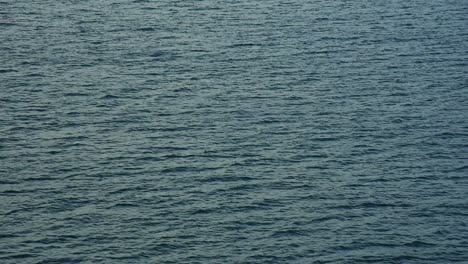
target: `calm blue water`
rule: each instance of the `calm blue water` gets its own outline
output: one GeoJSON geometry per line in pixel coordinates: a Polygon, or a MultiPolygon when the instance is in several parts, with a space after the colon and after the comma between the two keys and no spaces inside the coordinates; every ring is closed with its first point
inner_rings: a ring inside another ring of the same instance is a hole
{"type": "Polygon", "coordinates": [[[0,263],[463,263],[468,263],[468,4],[466,0],[403,1],[247,0],[156,0],[48,1],[2,0],[0,6],[0,263]]]}

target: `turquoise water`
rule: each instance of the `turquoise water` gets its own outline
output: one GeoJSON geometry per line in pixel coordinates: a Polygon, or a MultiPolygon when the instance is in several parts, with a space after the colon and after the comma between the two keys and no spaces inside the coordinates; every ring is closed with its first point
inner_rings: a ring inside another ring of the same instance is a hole
{"type": "Polygon", "coordinates": [[[0,1],[0,263],[468,263],[468,249],[468,1],[352,1],[260,0],[144,1],[114,0],[92,1],[17,1],[0,1]]]}

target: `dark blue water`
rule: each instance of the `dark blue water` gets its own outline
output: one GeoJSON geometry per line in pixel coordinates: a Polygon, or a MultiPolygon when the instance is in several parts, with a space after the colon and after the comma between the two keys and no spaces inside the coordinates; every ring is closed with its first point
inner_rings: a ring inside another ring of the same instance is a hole
{"type": "Polygon", "coordinates": [[[464,0],[405,1],[219,0],[156,0],[48,1],[2,0],[0,10],[0,263],[468,263],[468,2],[464,0]]]}

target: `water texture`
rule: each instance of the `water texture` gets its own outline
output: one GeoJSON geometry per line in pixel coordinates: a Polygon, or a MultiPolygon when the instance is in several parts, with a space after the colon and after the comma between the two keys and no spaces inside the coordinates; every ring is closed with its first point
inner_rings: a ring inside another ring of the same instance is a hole
{"type": "Polygon", "coordinates": [[[464,0],[378,0],[374,1],[274,0],[154,0],[48,1],[2,0],[0,10],[0,263],[468,263],[468,2],[464,0]]]}

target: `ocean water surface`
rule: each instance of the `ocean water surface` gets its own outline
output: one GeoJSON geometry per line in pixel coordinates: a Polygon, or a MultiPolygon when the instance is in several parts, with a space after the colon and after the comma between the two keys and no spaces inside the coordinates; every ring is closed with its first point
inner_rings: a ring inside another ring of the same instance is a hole
{"type": "Polygon", "coordinates": [[[0,263],[468,263],[468,2],[464,0],[405,1],[243,0],[153,0],[51,1],[2,0],[0,10],[0,263]]]}

